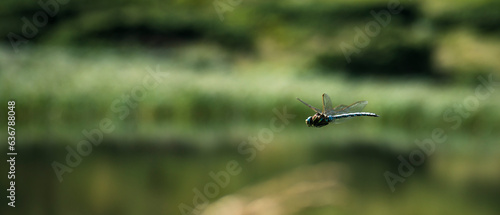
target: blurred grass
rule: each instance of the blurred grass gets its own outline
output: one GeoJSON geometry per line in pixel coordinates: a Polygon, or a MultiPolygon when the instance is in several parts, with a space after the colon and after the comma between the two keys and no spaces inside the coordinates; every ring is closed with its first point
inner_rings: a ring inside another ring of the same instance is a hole
{"type": "MultiPolygon", "coordinates": [[[[3,48],[0,60],[2,67],[0,97],[17,99],[18,124],[29,134],[29,139],[59,139],[63,142],[80,135],[83,128],[89,130],[97,127],[100,120],[106,117],[112,119],[117,128],[110,136],[119,140],[131,136],[139,139],[156,137],[185,138],[194,130],[199,131],[197,143],[209,136],[218,136],[213,134],[214,128],[224,136],[247,135],[240,131],[254,131],[267,126],[275,108],[279,110],[286,108],[288,113],[298,115],[286,131],[290,135],[299,137],[318,130],[306,129],[303,120],[313,112],[294,99],[298,97],[320,108],[322,93],[328,93],[336,104],[349,104],[358,100],[367,100],[371,103],[364,110],[376,113],[383,117],[373,119],[356,119],[354,123],[328,128],[339,138],[352,136],[353,132],[336,132],[342,130],[356,129],[376,139],[386,142],[399,142],[401,138],[429,136],[432,130],[438,127],[448,130],[454,124],[443,120],[443,113],[455,104],[462,104],[467,96],[473,96],[478,82],[468,85],[431,83],[421,80],[395,82],[371,78],[349,78],[339,75],[328,75],[306,74],[294,68],[285,66],[277,67],[269,64],[246,60],[237,60],[232,63],[220,61],[216,64],[205,64],[218,56],[203,55],[192,58],[188,49],[175,54],[144,53],[140,50],[123,53],[116,50],[88,53],[73,50],[51,49],[42,49],[9,56],[3,48]],[[146,92],[143,100],[138,102],[137,108],[130,108],[130,114],[123,121],[118,118],[120,114],[111,110],[114,101],[131,92],[134,87],[141,86],[143,78],[148,76],[147,67],[156,69],[157,65],[160,71],[168,75],[158,87],[146,92]],[[198,63],[204,66],[192,67],[198,63]]],[[[500,102],[498,94],[494,93],[486,100],[480,102],[480,107],[462,122],[456,133],[471,133],[475,136],[496,138],[500,113],[494,109],[500,102]]],[[[319,137],[329,138],[330,133],[318,132],[319,137]]]]}

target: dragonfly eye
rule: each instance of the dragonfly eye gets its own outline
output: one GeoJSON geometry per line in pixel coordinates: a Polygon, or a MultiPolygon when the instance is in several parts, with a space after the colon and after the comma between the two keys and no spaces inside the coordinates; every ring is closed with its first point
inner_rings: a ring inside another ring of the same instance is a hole
{"type": "Polygon", "coordinates": [[[311,122],[312,118],[310,115],[305,121],[307,126],[310,127],[312,126],[312,120],[311,122]]]}

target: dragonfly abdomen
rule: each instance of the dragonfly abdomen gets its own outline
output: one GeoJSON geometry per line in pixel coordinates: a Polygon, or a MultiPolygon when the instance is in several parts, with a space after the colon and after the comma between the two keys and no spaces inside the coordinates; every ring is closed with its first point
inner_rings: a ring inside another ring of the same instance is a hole
{"type": "Polygon", "coordinates": [[[346,118],[360,116],[365,116],[376,117],[380,117],[377,114],[368,112],[356,112],[354,113],[349,113],[341,114],[330,116],[329,115],[329,120],[332,121],[336,119],[346,118]]]}

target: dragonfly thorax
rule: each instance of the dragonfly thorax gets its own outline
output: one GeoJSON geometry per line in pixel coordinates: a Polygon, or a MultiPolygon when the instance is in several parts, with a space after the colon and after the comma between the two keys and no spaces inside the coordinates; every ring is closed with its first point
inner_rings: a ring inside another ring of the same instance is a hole
{"type": "Polygon", "coordinates": [[[316,114],[307,118],[306,121],[307,126],[312,127],[312,126],[317,127],[322,127],[329,124],[329,120],[330,121],[326,115],[318,113],[316,113],[316,114]]]}

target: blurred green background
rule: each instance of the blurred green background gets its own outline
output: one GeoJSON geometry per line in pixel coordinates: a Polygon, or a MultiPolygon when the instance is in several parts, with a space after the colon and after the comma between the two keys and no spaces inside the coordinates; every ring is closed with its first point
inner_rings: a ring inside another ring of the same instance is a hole
{"type": "MultiPolygon", "coordinates": [[[[7,101],[16,100],[16,208],[9,208],[5,197],[1,214],[187,214],[184,206],[194,208],[198,189],[206,197],[207,202],[191,214],[428,214],[500,214],[500,186],[500,91],[500,2],[492,0],[470,1],[387,1],[383,0],[331,1],[157,1],[114,0],[102,1],[25,1],[5,0],[0,3],[0,33],[4,39],[0,47],[0,98],[4,106],[0,128],[7,131],[7,101]],[[321,107],[321,93],[328,93],[335,104],[348,104],[360,100],[370,101],[365,111],[377,113],[381,118],[360,117],[342,124],[309,129],[303,121],[314,112],[295,99],[299,97],[314,106],[321,107]],[[52,164],[57,162],[65,165],[69,147],[75,150],[79,142],[88,139],[83,133],[98,128],[103,119],[110,119],[114,128],[112,132],[104,133],[100,143],[59,181],[52,164]],[[355,47],[360,30],[377,20],[372,14],[385,12],[397,2],[402,11],[391,14],[388,23],[347,61],[340,44],[345,43],[355,47]],[[443,129],[446,140],[435,144],[435,149],[407,178],[399,173],[401,155],[406,161],[416,152],[422,152],[415,142],[431,139],[436,128],[443,129]],[[236,162],[241,172],[230,176],[226,185],[204,189],[217,182],[210,174],[226,170],[227,165],[236,162]],[[384,175],[388,171],[400,176],[405,182],[395,184],[393,193],[384,175]],[[284,126],[273,109],[290,114],[289,123],[284,126]],[[478,91],[486,97],[477,97],[478,90],[490,77],[498,82],[478,91]],[[283,129],[269,134],[272,122],[283,129]],[[153,85],[151,73],[158,75],[160,81],[153,85]],[[135,92],[141,99],[128,97],[135,92]]],[[[5,193],[9,181],[5,175],[0,180],[5,193]]],[[[1,167],[2,174],[7,174],[9,166],[4,162],[1,167]]],[[[1,132],[0,139],[7,140],[7,132],[1,132]]],[[[1,149],[6,160],[7,143],[1,149]]]]}

